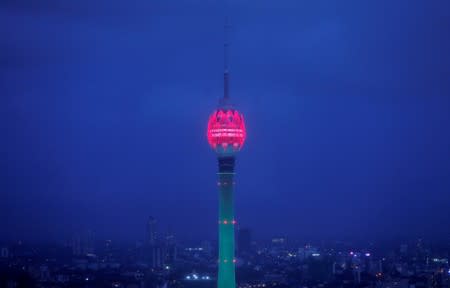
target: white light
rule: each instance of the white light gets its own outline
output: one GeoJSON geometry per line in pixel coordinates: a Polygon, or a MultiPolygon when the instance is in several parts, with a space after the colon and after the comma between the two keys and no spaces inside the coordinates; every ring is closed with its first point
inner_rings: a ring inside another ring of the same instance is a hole
{"type": "Polygon", "coordinates": [[[85,281],[89,281],[89,278],[87,277],[86,276],[85,281]]]}
{"type": "Polygon", "coordinates": [[[370,257],[372,255],[369,253],[365,253],[365,256],[370,257]]]}

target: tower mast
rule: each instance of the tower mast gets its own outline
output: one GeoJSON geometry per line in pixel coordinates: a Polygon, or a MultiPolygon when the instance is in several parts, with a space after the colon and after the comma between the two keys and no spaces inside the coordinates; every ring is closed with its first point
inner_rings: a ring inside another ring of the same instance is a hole
{"type": "Polygon", "coordinates": [[[228,35],[230,26],[229,25],[228,21],[228,17],[226,14],[225,18],[224,29],[224,93],[223,98],[225,101],[229,99],[229,68],[228,64],[229,52],[229,42],[228,35]]]}

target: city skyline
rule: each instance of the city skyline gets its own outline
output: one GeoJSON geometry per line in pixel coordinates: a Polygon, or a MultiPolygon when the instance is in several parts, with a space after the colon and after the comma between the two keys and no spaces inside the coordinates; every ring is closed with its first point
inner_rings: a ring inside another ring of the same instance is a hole
{"type": "MultiPolygon", "coordinates": [[[[139,1],[133,6],[114,0],[107,3],[82,0],[75,2],[59,1],[34,3],[7,1],[0,5],[0,25],[7,28],[1,41],[0,129],[2,136],[0,143],[0,241],[62,241],[81,231],[94,230],[100,239],[144,240],[146,220],[151,215],[181,238],[214,239],[217,229],[217,200],[214,158],[205,140],[205,120],[222,94],[223,7],[219,3],[208,1],[139,1]]],[[[449,1],[392,1],[352,2],[346,6],[338,1],[316,1],[310,3],[288,0],[281,3],[231,1],[230,18],[232,24],[230,62],[233,78],[230,89],[251,132],[246,145],[253,148],[240,155],[236,192],[237,221],[263,239],[279,235],[302,239],[409,239],[419,237],[441,240],[449,238],[450,144],[450,84],[448,80],[450,61],[449,1]]]]}

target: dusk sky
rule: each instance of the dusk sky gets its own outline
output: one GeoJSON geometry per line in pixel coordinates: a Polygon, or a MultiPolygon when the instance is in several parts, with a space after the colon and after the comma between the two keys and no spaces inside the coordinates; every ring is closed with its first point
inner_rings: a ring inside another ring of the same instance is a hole
{"type": "MultiPolygon", "coordinates": [[[[224,8],[220,0],[51,1],[7,0],[0,4],[0,240],[50,241],[69,239],[74,234],[93,229],[98,237],[134,241],[144,238],[146,219],[156,217],[160,232],[170,231],[180,238],[213,240],[217,233],[218,194],[216,184],[217,160],[206,139],[206,122],[222,94],[224,8]]],[[[230,37],[231,99],[245,116],[248,138],[237,159],[235,204],[238,225],[252,228],[255,238],[281,235],[301,239],[380,239],[422,237],[434,239],[449,239],[450,216],[450,1],[373,0],[369,1],[229,0],[230,37]]]]}

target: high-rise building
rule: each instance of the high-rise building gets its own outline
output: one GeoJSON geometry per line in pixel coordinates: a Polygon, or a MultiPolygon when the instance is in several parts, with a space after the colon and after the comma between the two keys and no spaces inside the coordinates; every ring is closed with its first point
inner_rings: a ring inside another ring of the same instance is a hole
{"type": "Polygon", "coordinates": [[[95,251],[95,231],[91,230],[90,229],[87,233],[84,243],[83,250],[84,254],[93,254],[95,251]]]}
{"type": "Polygon", "coordinates": [[[237,244],[237,248],[239,256],[242,256],[251,252],[251,243],[252,239],[251,234],[251,230],[247,228],[240,228],[238,231],[237,244]]]}
{"type": "Polygon", "coordinates": [[[178,255],[178,249],[174,234],[168,234],[165,236],[164,247],[164,264],[172,263],[176,261],[178,255]]]}
{"type": "Polygon", "coordinates": [[[6,247],[1,247],[0,252],[0,257],[3,258],[8,258],[9,256],[9,249],[6,247]]]}
{"type": "Polygon", "coordinates": [[[164,251],[162,247],[157,245],[153,245],[149,247],[150,249],[150,263],[151,267],[155,268],[159,268],[163,267],[164,263],[164,251]]]}
{"type": "Polygon", "coordinates": [[[144,247],[144,252],[145,258],[149,264],[153,268],[160,268],[164,265],[166,256],[165,254],[166,248],[163,241],[158,239],[157,234],[157,226],[156,228],[157,223],[156,219],[150,216],[146,224],[146,239],[144,247]]]}
{"type": "MultiPolygon", "coordinates": [[[[243,115],[230,104],[229,97],[229,74],[227,65],[227,61],[225,61],[224,78],[224,94],[217,109],[213,112],[208,121],[207,134],[208,141],[210,145],[216,153],[218,158],[218,182],[217,182],[219,193],[219,249],[218,272],[218,288],[235,288],[235,266],[236,260],[234,256],[235,250],[235,241],[234,228],[236,221],[234,217],[233,192],[235,183],[234,178],[235,157],[242,147],[246,137],[246,133],[243,115]]],[[[225,42],[225,60],[227,49],[227,42],[225,42]]]]}
{"type": "Polygon", "coordinates": [[[210,241],[205,240],[201,242],[201,248],[202,248],[204,253],[207,255],[211,255],[213,251],[213,249],[210,241]]]}
{"type": "Polygon", "coordinates": [[[408,251],[408,245],[406,244],[401,244],[400,247],[400,252],[402,255],[406,255],[408,251]]]}
{"type": "Polygon", "coordinates": [[[78,256],[82,254],[81,243],[81,237],[78,235],[74,235],[72,239],[71,248],[72,246],[72,252],[74,256],[78,256]]]}
{"type": "Polygon", "coordinates": [[[156,222],[155,218],[151,217],[149,217],[147,224],[147,233],[146,238],[147,236],[147,244],[150,245],[155,245],[156,243],[156,222]]]}

